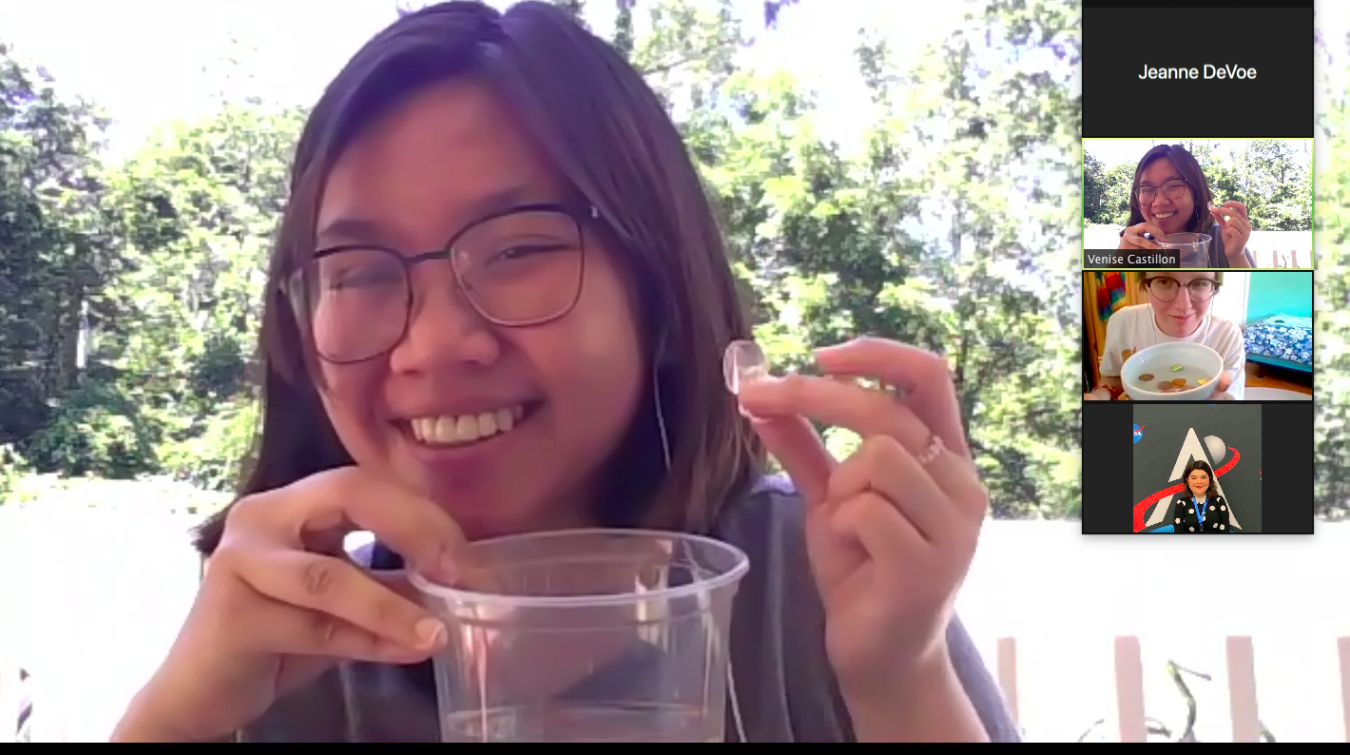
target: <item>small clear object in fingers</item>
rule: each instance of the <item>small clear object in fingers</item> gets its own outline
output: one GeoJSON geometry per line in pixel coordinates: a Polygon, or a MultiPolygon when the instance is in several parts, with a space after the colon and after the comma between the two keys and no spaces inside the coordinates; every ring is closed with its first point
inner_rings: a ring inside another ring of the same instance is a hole
{"type": "Polygon", "coordinates": [[[724,352],[723,365],[724,381],[727,388],[733,395],[738,395],[741,385],[768,377],[770,373],[767,358],[757,344],[748,340],[738,340],[729,344],[724,352]]]}

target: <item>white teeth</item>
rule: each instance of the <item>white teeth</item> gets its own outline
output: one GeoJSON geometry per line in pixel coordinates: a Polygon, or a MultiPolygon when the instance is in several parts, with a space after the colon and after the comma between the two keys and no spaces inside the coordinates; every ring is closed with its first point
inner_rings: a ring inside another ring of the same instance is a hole
{"type": "Polygon", "coordinates": [[[1176,212],[1169,212],[1171,213],[1155,214],[1155,219],[1166,219],[1172,217],[1176,212]]]}
{"type": "Polygon", "coordinates": [[[457,427],[455,418],[447,416],[429,420],[427,429],[430,431],[425,434],[425,440],[434,440],[444,439],[448,442],[456,437],[457,427]]]}
{"type": "Polygon", "coordinates": [[[495,418],[495,412],[478,415],[475,419],[476,427],[475,429],[479,437],[489,437],[497,433],[497,426],[495,418]]]}
{"type": "Polygon", "coordinates": [[[419,442],[436,445],[462,445],[486,439],[511,430],[523,414],[524,406],[518,405],[513,407],[475,414],[465,415],[417,418],[409,420],[413,435],[419,442]]]}
{"type": "Polygon", "coordinates": [[[479,428],[475,415],[460,415],[455,421],[454,440],[464,442],[480,439],[479,428]]]}

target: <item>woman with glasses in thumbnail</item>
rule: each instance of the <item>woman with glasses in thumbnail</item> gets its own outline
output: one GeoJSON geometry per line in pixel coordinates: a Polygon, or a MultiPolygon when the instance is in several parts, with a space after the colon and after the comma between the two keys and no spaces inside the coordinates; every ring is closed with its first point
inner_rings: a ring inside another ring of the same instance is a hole
{"type": "Polygon", "coordinates": [[[1222,285],[1224,272],[1214,271],[1149,271],[1127,274],[1146,294],[1149,303],[1124,307],[1110,316],[1100,366],[1101,384],[1084,396],[1084,400],[1112,400],[1127,399],[1120,376],[1121,367],[1132,353],[1156,344],[1172,341],[1187,341],[1205,344],[1223,356],[1225,367],[1211,400],[1242,400],[1245,381],[1245,347],[1242,332],[1235,323],[1212,314],[1211,304],[1222,285]]]}
{"type": "Polygon", "coordinates": [[[1173,534],[1210,534],[1230,532],[1230,513],[1227,502],[1219,493],[1211,467],[1205,461],[1195,460],[1186,467],[1185,488],[1174,495],[1171,504],[1173,534]]]}
{"type": "Polygon", "coordinates": [[[1252,229],[1245,204],[1231,200],[1216,206],[1204,175],[1194,157],[1180,145],[1158,145],[1148,151],[1137,166],[1130,196],[1130,224],[1122,233],[1119,249],[1157,250],[1157,244],[1143,235],[1148,234],[1154,238],[1177,233],[1201,233],[1211,237],[1208,268],[1255,268],[1254,256],[1245,248],[1252,229]]]}

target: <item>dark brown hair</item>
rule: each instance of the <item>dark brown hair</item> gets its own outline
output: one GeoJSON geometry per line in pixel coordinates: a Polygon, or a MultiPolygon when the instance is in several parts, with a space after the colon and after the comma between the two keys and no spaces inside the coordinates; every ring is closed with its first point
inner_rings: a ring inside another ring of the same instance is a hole
{"type": "MultiPolygon", "coordinates": [[[[763,466],[763,450],[722,384],[720,358],[729,340],[751,337],[712,207],[679,133],[656,95],[628,62],[563,11],[544,2],[523,2],[502,13],[478,2],[441,3],[403,16],[364,45],[330,84],[308,117],[295,154],[288,200],[271,260],[260,338],[262,418],[259,436],[237,495],[242,497],[278,488],[321,471],[352,464],[320,402],[313,354],[279,283],[313,252],[316,215],[327,173],[349,144],[377,119],[429,86],[466,75],[489,86],[539,144],[569,187],[598,209],[602,219],[594,229],[616,250],[628,277],[649,368],[659,376],[661,411],[670,445],[671,469],[665,470],[652,383],[618,451],[601,473],[606,481],[593,514],[606,526],[657,526],[699,530],[709,527],[725,502],[743,492],[763,466]]],[[[218,544],[224,527],[224,511],[200,527],[196,545],[208,556],[218,544]]]]}
{"type": "Polygon", "coordinates": [[[1208,211],[1212,195],[1200,166],[1193,156],[1182,145],[1158,145],[1148,150],[1137,165],[1130,194],[1130,219],[1127,225],[1131,226],[1145,222],[1137,195],[1143,172],[1153,163],[1160,159],[1169,159],[1188,186],[1194,201],[1194,212],[1187,226],[1187,232],[1203,233],[1212,227],[1213,221],[1208,211]]]}
{"type": "MultiPolygon", "coordinates": [[[[1207,462],[1200,460],[1195,460],[1188,464],[1183,479],[1189,482],[1189,477],[1192,472],[1198,470],[1205,472],[1208,476],[1208,487],[1206,493],[1206,498],[1211,500],[1217,498],[1218,494],[1218,490],[1215,481],[1216,479],[1211,467],[1207,462]]],[[[1189,484],[1186,489],[1189,490],[1189,484]]]]}

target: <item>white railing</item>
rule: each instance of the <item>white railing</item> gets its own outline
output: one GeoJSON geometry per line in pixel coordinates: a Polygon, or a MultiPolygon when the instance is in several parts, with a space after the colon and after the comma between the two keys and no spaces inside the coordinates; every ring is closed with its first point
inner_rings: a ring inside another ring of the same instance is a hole
{"type": "MultiPolygon", "coordinates": [[[[1149,715],[1150,703],[1145,699],[1144,666],[1140,640],[1133,636],[1115,637],[1113,666],[1115,707],[1095,722],[1086,722],[1081,738],[1134,743],[1196,741],[1193,734],[1197,713],[1194,696],[1190,698],[1190,719],[1188,725],[1174,724],[1169,727],[1149,715]]],[[[1276,736],[1262,722],[1259,713],[1254,647],[1251,637],[1228,637],[1225,644],[1228,711],[1232,742],[1249,743],[1275,740],[1276,736]]],[[[0,743],[33,742],[33,712],[30,686],[21,681],[18,667],[12,664],[0,665],[0,743]]],[[[997,641],[995,672],[1013,719],[1021,724],[1021,686],[1019,680],[1024,672],[1019,668],[1017,639],[1005,637],[997,641]]],[[[1338,661],[1341,723],[1346,741],[1350,742],[1350,637],[1340,637],[1336,642],[1338,661]]],[[[1202,678],[1208,677],[1170,664],[1175,679],[1181,680],[1181,672],[1202,678]]],[[[1198,712],[1207,715],[1213,712],[1202,707],[1198,712]]]]}
{"type": "Polygon", "coordinates": [[[1254,255],[1257,268],[1275,268],[1311,270],[1313,266],[1313,232],[1253,231],[1247,243],[1247,248],[1254,255]]]}
{"type": "MultiPolygon", "coordinates": [[[[1253,231],[1246,245],[1254,257],[1257,268],[1305,269],[1310,271],[1313,267],[1313,233],[1309,231],[1292,232],[1284,231],[1253,231]]],[[[1120,243],[1118,226],[1090,226],[1084,229],[1084,249],[1116,249],[1120,243]]]]}
{"type": "MultiPolygon", "coordinates": [[[[1144,667],[1139,637],[1121,636],[1114,640],[1114,662],[1115,709],[1083,733],[1084,740],[1095,730],[1107,740],[1128,743],[1195,741],[1193,731],[1197,713],[1194,698],[1190,697],[1190,723],[1183,727],[1167,727],[1149,716],[1144,693],[1144,667]],[[1098,730],[1100,726],[1110,727],[1104,731],[1098,730]]],[[[1250,637],[1226,637],[1227,687],[1232,741],[1236,743],[1254,743],[1274,740],[1275,735],[1266,728],[1259,716],[1253,643],[1250,637]]],[[[1020,722],[1018,650],[1016,638],[1005,637],[998,640],[996,666],[998,681],[1014,719],[1020,722]]],[[[1350,743],[1350,637],[1341,637],[1336,640],[1339,672],[1340,706],[1345,739],[1350,743]]],[[[1209,677],[1170,664],[1174,678],[1180,680],[1179,670],[1204,679],[1209,677]]],[[[1184,692],[1186,684],[1179,682],[1179,692],[1184,692]]]]}

